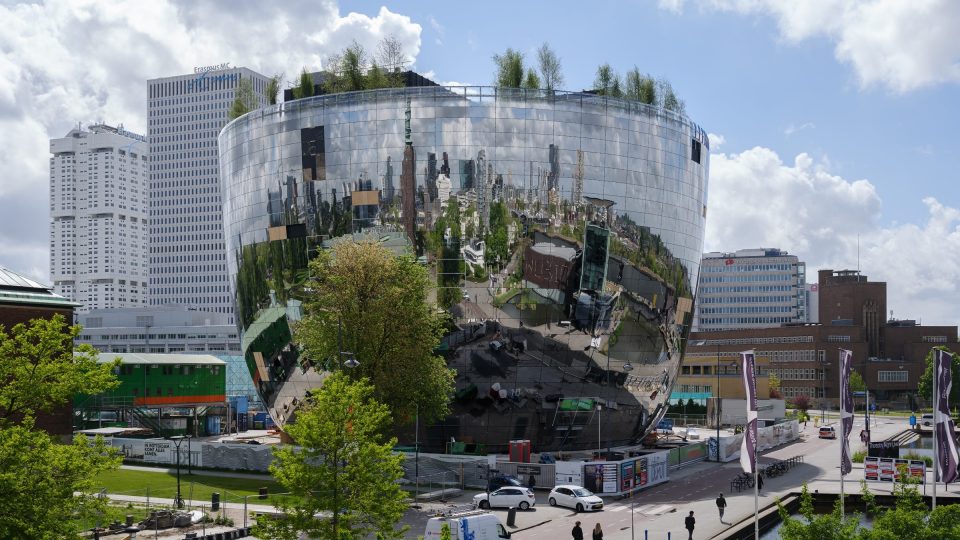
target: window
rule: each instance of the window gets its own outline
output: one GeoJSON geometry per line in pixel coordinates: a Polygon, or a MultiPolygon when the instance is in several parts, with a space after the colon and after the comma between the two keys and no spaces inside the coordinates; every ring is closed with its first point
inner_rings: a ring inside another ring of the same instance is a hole
{"type": "Polygon", "coordinates": [[[896,382],[903,383],[908,382],[908,372],[904,370],[898,371],[878,371],[878,382],[896,382]]]}
{"type": "Polygon", "coordinates": [[[693,138],[691,145],[691,159],[697,163],[701,163],[701,158],[702,146],[700,142],[694,139],[693,138]]]}

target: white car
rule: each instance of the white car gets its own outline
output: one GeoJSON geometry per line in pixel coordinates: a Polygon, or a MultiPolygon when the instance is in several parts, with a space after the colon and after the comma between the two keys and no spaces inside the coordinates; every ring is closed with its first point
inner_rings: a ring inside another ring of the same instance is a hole
{"type": "Polygon", "coordinates": [[[602,510],[603,506],[603,500],[588,490],[580,486],[572,485],[558,485],[549,493],[548,500],[550,506],[561,506],[571,508],[578,512],[587,511],[595,511],[602,510]]]}
{"type": "Polygon", "coordinates": [[[921,418],[921,422],[923,426],[932,426],[934,421],[934,415],[930,413],[926,414],[923,414],[921,418]]]}
{"type": "Polygon", "coordinates": [[[481,493],[474,496],[473,500],[474,506],[483,509],[498,507],[515,507],[525,511],[536,504],[534,492],[528,488],[515,486],[505,486],[489,493],[489,498],[487,493],[481,493]]]}
{"type": "Polygon", "coordinates": [[[692,440],[700,440],[700,435],[698,429],[694,427],[688,427],[686,431],[686,435],[687,439],[692,440]]]}

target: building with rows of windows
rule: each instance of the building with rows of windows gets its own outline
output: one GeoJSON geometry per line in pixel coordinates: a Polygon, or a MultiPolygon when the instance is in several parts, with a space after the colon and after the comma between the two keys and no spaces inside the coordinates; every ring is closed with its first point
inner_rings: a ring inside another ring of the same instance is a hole
{"type": "Polygon", "coordinates": [[[77,313],[106,308],[137,308],[146,305],[148,289],[147,242],[148,213],[147,209],[148,156],[146,138],[116,127],[99,124],[83,129],[78,126],[63,137],[50,140],[50,270],[55,292],[78,303],[77,313]]]}
{"type": "MultiPolygon", "coordinates": [[[[872,399],[882,406],[916,409],[922,403],[917,394],[919,380],[926,368],[926,357],[933,346],[943,345],[954,351],[960,351],[957,326],[922,326],[911,320],[886,319],[886,282],[872,282],[858,271],[820,270],[817,285],[819,292],[819,323],[784,324],[775,328],[765,328],[692,332],[684,366],[720,366],[720,379],[731,378],[730,388],[735,391],[739,378],[737,366],[733,366],[742,351],[753,349],[759,362],[767,362],[767,372],[780,380],[780,391],[786,400],[803,395],[811,398],[816,405],[836,406],[839,386],[838,368],[839,348],[853,351],[854,369],[862,375],[872,399]]],[[[728,385],[721,384],[719,397],[737,397],[726,393],[728,385]]]]}
{"type": "Polygon", "coordinates": [[[694,322],[694,331],[704,331],[775,327],[783,324],[808,322],[805,264],[796,257],[778,249],[761,249],[741,249],[733,253],[710,252],[703,255],[694,322]]]}
{"type": "Polygon", "coordinates": [[[172,304],[234,316],[228,281],[223,224],[223,204],[219,172],[217,138],[220,131],[229,121],[228,115],[240,81],[249,79],[259,107],[266,104],[265,94],[268,78],[246,68],[234,68],[223,64],[197,68],[191,74],[152,79],[147,82],[148,137],[150,150],[149,197],[150,226],[149,231],[149,303],[153,306],[172,304]]]}

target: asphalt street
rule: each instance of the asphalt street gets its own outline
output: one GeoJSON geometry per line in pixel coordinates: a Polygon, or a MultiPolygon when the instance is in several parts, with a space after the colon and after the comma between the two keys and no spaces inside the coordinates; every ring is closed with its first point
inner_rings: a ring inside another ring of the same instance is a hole
{"type": "MultiPolygon", "coordinates": [[[[679,469],[671,470],[668,482],[637,493],[634,497],[620,500],[605,499],[606,505],[602,512],[577,514],[568,509],[552,508],[546,503],[547,491],[537,491],[537,506],[529,511],[517,513],[516,527],[511,528],[514,539],[522,540],[571,538],[570,532],[576,520],[580,520],[586,535],[600,522],[605,540],[668,539],[687,539],[683,518],[693,509],[697,522],[693,538],[707,539],[723,532],[733,524],[752,517],[754,508],[753,490],[730,493],[730,481],[740,473],[739,461],[728,463],[701,462],[679,469]],[[728,502],[724,523],[720,522],[715,500],[720,493],[724,494],[728,502]]],[[[774,504],[777,497],[800,491],[805,482],[810,489],[828,493],[840,493],[839,457],[840,453],[840,440],[819,439],[812,420],[802,432],[799,440],[763,453],[760,466],[801,455],[804,461],[779,477],[766,479],[759,500],[759,508],[774,504]]],[[[475,492],[469,492],[446,505],[437,504],[409,513],[405,522],[411,526],[407,536],[413,538],[421,534],[430,512],[442,507],[467,506],[475,492]]],[[[909,428],[907,418],[872,418],[873,440],[881,440],[909,428]]],[[[853,471],[844,478],[846,493],[858,492],[863,475],[862,465],[854,464],[853,471]]],[[[850,439],[852,452],[861,447],[858,436],[864,424],[862,416],[857,416],[850,439]]],[[[872,481],[869,486],[875,493],[891,493],[892,484],[872,481]]],[[[494,513],[506,524],[507,514],[506,509],[494,509],[494,513]]],[[[940,485],[940,496],[947,495],[940,485]]]]}

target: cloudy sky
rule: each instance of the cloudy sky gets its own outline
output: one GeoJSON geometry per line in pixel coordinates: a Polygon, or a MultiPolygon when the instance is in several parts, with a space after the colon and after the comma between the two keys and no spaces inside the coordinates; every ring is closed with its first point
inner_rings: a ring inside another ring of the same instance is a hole
{"type": "Polygon", "coordinates": [[[194,66],[229,62],[265,73],[295,74],[301,67],[320,68],[324,58],[355,40],[371,48],[384,34],[399,37],[416,68],[441,82],[489,84],[494,74],[490,56],[511,46],[532,57],[537,46],[546,41],[561,55],[567,89],[589,88],[598,64],[608,62],[621,73],[633,67],[670,81],[686,103],[688,114],[711,134],[712,147],[706,252],[777,246],[801,257],[812,276],[818,268],[860,269],[874,281],[888,281],[889,307],[897,318],[918,318],[925,324],[959,324],[960,240],[960,198],[957,142],[952,139],[960,117],[960,4],[947,0],[902,0],[777,2],[772,0],[653,0],[629,6],[614,1],[574,2],[485,2],[468,11],[453,3],[286,1],[281,8],[265,1],[52,1],[36,4],[0,2],[0,264],[48,282],[48,139],[64,135],[75,123],[102,121],[145,133],[145,79],[190,72],[194,66]]]}

